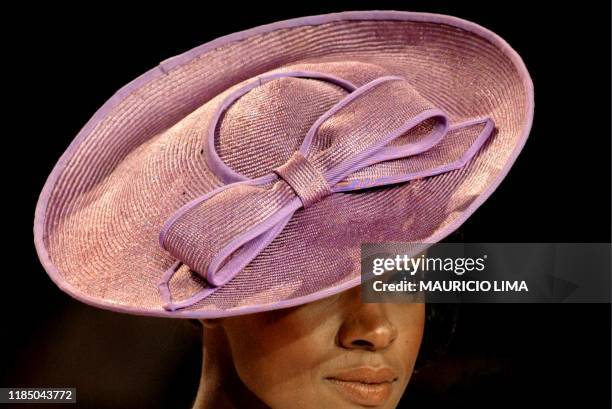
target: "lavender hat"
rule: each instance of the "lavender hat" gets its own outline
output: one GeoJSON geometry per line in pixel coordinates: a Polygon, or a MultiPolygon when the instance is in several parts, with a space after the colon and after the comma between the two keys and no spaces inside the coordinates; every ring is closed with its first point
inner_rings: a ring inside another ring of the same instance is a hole
{"type": "Polygon", "coordinates": [[[451,16],[395,11],[358,11],[299,18],[262,26],[222,37],[167,60],[120,89],[90,119],[59,159],[41,192],[35,214],[34,237],[39,259],[54,282],[73,297],[98,307],[131,314],[191,318],[237,315],[303,304],[359,285],[361,242],[437,242],[459,227],[491,194],[511,168],[528,135],[533,117],[533,86],[525,66],[514,50],[497,35],[475,24],[451,16]]]}

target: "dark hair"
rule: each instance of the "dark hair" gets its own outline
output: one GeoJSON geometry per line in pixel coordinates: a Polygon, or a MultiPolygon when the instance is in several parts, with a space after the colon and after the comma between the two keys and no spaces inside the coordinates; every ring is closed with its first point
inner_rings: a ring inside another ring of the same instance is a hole
{"type": "Polygon", "coordinates": [[[460,312],[460,304],[454,303],[450,304],[434,303],[426,303],[426,307],[425,327],[421,346],[414,370],[416,372],[430,365],[444,354],[448,349],[454,337],[460,312]]]}
{"type": "MultiPolygon", "coordinates": [[[[439,303],[426,303],[426,320],[424,333],[420,351],[415,366],[415,372],[431,364],[445,353],[448,349],[454,337],[460,312],[460,304],[456,303],[449,304],[439,303]]],[[[466,239],[463,229],[458,229],[447,236],[442,242],[447,243],[463,243],[466,239]]]]}
{"type": "Polygon", "coordinates": [[[190,330],[198,333],[198,335],[202,335],[203,325],[201,321],[197,319],[186,319],[181,321],[185,322],[187,326],[190,330]]]}

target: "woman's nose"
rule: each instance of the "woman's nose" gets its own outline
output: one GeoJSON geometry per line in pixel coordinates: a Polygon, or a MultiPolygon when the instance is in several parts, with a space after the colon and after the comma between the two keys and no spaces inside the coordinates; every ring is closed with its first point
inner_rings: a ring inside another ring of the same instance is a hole
{"type": "Polygon", "coordinates": [[[391,345],[397,336],[397,329],[388,319],[384,304],[359,303],[353,311],[351,311],[339,329],[338,340],[341,347],[349,349],[362,349],[372,351],[383,349],[391,345]]]}

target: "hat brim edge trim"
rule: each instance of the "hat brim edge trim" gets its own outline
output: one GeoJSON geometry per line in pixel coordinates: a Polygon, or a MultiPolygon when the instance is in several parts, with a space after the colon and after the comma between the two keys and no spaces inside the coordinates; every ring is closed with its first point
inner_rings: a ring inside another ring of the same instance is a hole
{"type": "Polygon", "coordinates": [[[374,11],[350,11],[289,19],[259,26],[220,37],[173,57],[168,58],[122,87],[102,105],[82,128],[59,159],[47,179],[40,194],[36,205],[33,230],[35,248],[42,265],[54,283],[63,291],[72,297],[91,306],[116,312],[142,316],[173,318],[216,318],[254,313],[291,307],[322,299],[354,287],[361,283],[360,276],[337,286],[327,288],[308,295],[256,306],[246,306],[229,310],[179,310],[170,312],[163,309],[160,301],[160,310],[148,309],[110,302],[106,300],[92,297],[82,292],[63,279],[59,271],[51,261],[44,243],[44,227],[48,201],[58,178],[80,144],[106,115],[136,89],[205,53],[220,46],[266,32],[308,25],[319,25],[335,21],[358,20],[390,20],[428,22],[450,25],[469,31],[487,40],[508,57],[516,68],[525,88],[527,97],[525,126],[511,154],[493,182],[451,223],[428,240],[433,243],[440,241],[458,228],[489,198],[507,175],[525,144],[532,127],[534,111],[534,95],[533,82],[521,57],[505,40],[491,31],[477,24],[457,17],[439,14],[390,10],[376,10],[374,11]]]}

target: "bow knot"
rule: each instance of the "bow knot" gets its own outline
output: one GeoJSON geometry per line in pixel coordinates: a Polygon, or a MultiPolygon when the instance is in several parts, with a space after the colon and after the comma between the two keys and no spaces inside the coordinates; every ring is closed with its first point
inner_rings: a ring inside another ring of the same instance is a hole
{"type": "Polygon", "coordinates": [[[304,157],[300,151],[295,151],[287,162],[272,171],[289,184],[301,201],[304,208],[306,208],[322,199],[332,193],[331,187],[323,175],[308,159],[304,157]]]}

